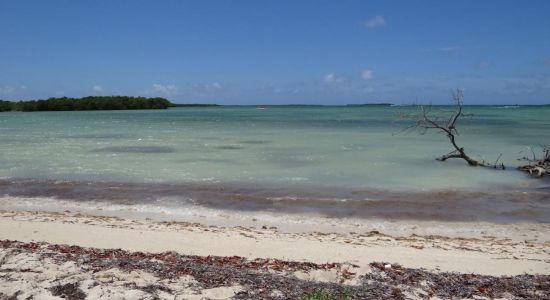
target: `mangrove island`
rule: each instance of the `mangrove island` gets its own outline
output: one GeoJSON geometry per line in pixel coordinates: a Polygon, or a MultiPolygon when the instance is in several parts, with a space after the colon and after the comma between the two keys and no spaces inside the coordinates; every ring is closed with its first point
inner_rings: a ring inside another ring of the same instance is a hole
{"type": "Polygon", "coordinates": [[[123,110],[146,109],[166,109],[174,105],[169,100],[159,97],[150,98],[142,97],[120,96],[88,96],[81,98],[71,98],[67,97],[51,98],[44,100],[16,101],[6,101],[0,100],[0,112],[9,111],[72,111],[95,110],[123,110]]]}

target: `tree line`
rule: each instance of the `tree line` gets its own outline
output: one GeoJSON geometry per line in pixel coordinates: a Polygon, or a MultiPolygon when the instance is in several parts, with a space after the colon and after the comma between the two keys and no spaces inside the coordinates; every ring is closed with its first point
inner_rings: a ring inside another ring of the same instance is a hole
{"type": "Polygon", "coordinates": [[[45,100],[17,101],[6,101],[0,100],[0,112],[7,111],[71,111],[94,110],[118,110],[141,109],[165,109],[172,106],[172,103],[167,99],[159,97],[152,98],[123,96],[87,96],[89,97],[77,98],[62,97],[56,98],[49,98],[45,100]]]}

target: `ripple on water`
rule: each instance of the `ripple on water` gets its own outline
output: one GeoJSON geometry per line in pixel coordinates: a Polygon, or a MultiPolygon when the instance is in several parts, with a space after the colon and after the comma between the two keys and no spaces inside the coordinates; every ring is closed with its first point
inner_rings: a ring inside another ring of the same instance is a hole
{"type": "Polygon", "coordinates": [[[62,136],[62,138],[75,139],[115,139],[128,138],[131,136],[126,134],[108,133],[99,133],[97,134],[86,134],[70,135],[62,136]]]}
{"type": "Polygon", "coordinates": [[[240,143],[245,144],[267,144],[271,143],[270,141],[262,140],[242,140],[244,141],[240,141],[240,143]]]}
{"type": "Polygon", "coordinates": [[[100,153],[142,153],[146,154],[169,153],[173,153],[177,151],[172,147],[158,146],[108,146],[110,147],[105,147],[92,150],[91,152],[100,153]]]}
{"type": "Polygon", "coordinates": [[[241,146],[231,145],[223,145],[221,146],[217,146],[216,149],[225,150],[238,150],[243,149],[245,148],[241,146]]]}

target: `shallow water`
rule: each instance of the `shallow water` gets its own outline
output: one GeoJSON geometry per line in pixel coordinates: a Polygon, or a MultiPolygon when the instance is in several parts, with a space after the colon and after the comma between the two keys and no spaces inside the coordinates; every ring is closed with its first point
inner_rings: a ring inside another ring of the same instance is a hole
{"type": "Polygon", "coordinates": [[[334,216],[353,214],[360,216],[419,217],[419,210],[437,206],[424,203],[421,198],[437,199],[450,205],[424,214],[422,218],[468,219],[469,214],[478,219],[505,220],[507,215],[512,220],[550,221],[547,208],[550,196],[548,180],[535,180],[513,169],[519,164],[517,158],[530,154],[526,147],[550,142],[550,107],[466,107],[466,112],[474,116],[461,119],[458,125],[460,132],[459,141],[473,157],[493,162],[502,152],[501,161],[509,168],[505,171],[468,167],[463,161],[436,162],[433,158],[451,151],[444,135],[429,132],[424,136],[415,132],[395,134],[410,123],[396,119],[397,112],[411,112],[411,107],[363,107],[270,107],[261,110],[254,107],[178,108],[170,110],[9,113],[0,113],[0,177],[4,178],[0,193],[9,195],[46,196],[82,201],[103,200],[153,203],[170,193],[171,205],[205,205],[243,209],[274,210],[273,200],[279,200],[275,206],[284,211],[316,210],[334,216]],[[131,187],[122,194],[100,186],[101,194],[83,192],[82,185],[104,183],[144,187],[153,191],[141,198],[131,187]],[[68,181],[77,188],[70,193],[61,195],[49,191],[56,181],[68,181]],[[457,198],[467,198],[464,207],[483,200],[484,212],[462,211],[457,198]],[[380,213],[397,206],[404,210],[402,214],[380,213]],[[384,203],[376,214],[375,205],[365,202],[373,199],[384,203]],[[327,206],[326,199],[343,204],[327,206]],[[534,195],[535,205],[523,196],[534,195]],[[235,202],[234,194],[243,195],[241,200],[235,202]],[[496,215],[489,217],[492,204],[496,215]],[[162,185],[169,185],[171,192],[166,192],[162,185]],[[281,199],[292,204],[281,205],[281,199]]]}

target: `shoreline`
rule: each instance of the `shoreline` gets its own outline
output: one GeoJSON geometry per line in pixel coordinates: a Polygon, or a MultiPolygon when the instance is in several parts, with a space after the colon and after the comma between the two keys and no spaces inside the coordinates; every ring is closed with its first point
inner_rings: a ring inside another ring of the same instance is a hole
{"type": "Polygon", "coordinates": [[[0,178],[0,208],[7,210],[63,210],[80,211],[94,214],[97,210],[110,211],[112,215],[139,214],[155,219],[170,220],[165,218],[190,218],[190,213],[213,215],[227,213],[233,215],[279,215],[298,216],[307,215],[336,219],[418,221],[432,220],[436,222],[465,222],[509,224],[527,222],[550,224],[550,206],[547,200],[550,196],[547,179],[538,181],[536,186],[517,188],[501,188],[497,186],[483,190],[458,188],[452,189],[445,188],[429,190],[398,190],[362,187],[325,186],[300,183],[270,185],[232,182],[224,183],[193,182],[181,183],[159,182],[73,181],[46,179],[0,178]]]}

